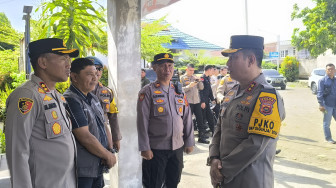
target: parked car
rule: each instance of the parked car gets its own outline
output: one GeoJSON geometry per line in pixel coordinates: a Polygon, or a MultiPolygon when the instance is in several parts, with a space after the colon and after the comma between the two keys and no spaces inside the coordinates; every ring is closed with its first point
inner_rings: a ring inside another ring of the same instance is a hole
{"type": "Polygon", "coordinates": [[[279,87],[282,89],[280,90],[285,90],[286,88],[287,81],[285,77],[278,72],[277,70],[271,69],[263,69],[262,71],[265,76],[267,82],[273,86],[274,87],[279,87]]]}
{"type": "Polygon", "coordinates": [[[316,95],[317,94],[318,86],[318,81],[325,76],[326,73],[324,68],[317,68],[312,71],[310,77],[309,75],[308,83],[308,87],[310,87],[312,91],[312,93],[316,95]]]}
{"type": "MultiPolygon", "coordinates": [[[[146,73],[146,77],[148,78],[150,82],[154,82],[157,78],[156,72],[153,69],[149,68],[145,68],[146,73]]],[[[175,68],[174,73],[172,79],[173,83],[175,81],[179,81],[179,77],[178,72],[175,68]]]]}

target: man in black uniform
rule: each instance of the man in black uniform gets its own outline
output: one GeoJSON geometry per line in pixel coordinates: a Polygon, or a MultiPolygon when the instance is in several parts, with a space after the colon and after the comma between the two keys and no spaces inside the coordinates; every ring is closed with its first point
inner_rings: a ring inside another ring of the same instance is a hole
{"type": "Polygon", "coordinates": [[[214,104],[216,103],[212,92],[210,80],[210,76],[212,76],[214,67],[211,65],[206,65],[204,69],[204,73],[201,78],[202,82],[203,80],[204,89],[200,91],[201,105],[202,110],[203,108],[203,120],[207,120],[210,130],[212,133],[213,135],[214,131],[214,126],[215,124],[212,112],[210,108],[210,101],[214,104]]]}

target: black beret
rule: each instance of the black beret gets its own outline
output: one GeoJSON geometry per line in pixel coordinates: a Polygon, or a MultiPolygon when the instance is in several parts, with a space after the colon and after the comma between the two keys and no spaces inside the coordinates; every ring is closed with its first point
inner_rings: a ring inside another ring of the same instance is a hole
{"type": "Polygon", "coordinates": [[[173,57],[172,54],[166,53],[161,53],[154,56],[154,62],[153,60],[152,64],[160,64],[168,61],[169,62],[174,63],[173,57]]]}
{"type": "Polygon", "coordinates": [[[228,56],[228,55],[236,52],[242,49],[252,49],[263,50],[264,48],[264,38],[259,36],[245,35],[233,35],[235,36],[231,36],[230,44],[230,48],[229,49],[225,49],[221,52],[223,56],[228,56]]]}
{"type": "Polygon", "coordinates": [[[31,59],[35,59],[39,57],[41,54],[48,53],[52,53],[60,55],[64,55],[67,54],[71,57],[76,57],[79,55],[79,51],[76,49],[68,49],[62,39],[54,38],[45,38],[47,39],[42,39],[29,43],[28,50],[29,51],[28,54],[31,59]]]}

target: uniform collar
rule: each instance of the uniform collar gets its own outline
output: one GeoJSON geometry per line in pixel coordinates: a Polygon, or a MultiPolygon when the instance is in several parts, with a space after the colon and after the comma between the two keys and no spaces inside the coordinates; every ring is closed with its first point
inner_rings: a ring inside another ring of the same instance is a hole
{"type": "Polygon", "coordinates": [[[71,84],[69,89],[73,92],[75,93],[79,96],[85,101],[87,101],[90,105],[91,101],[91,100],[93,97],[90,91],[87,95],[86,97],[78,88],[77,88],[72,84],[71,84]]]}

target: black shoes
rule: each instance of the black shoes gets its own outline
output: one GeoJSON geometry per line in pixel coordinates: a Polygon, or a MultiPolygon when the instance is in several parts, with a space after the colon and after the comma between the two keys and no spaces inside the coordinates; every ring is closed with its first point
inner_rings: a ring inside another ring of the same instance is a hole
{"type": "Polygon", "coordinates": [[[208,144],[211,142],[209,141],[204,138],[199,138],[198,141],[198,143],[208,144]]]}
{"type": "Polygon", "coordinates": [[[274,154],[279,154],[281,151],[281,149],[276,150],[276,153],[274,154]]]}

